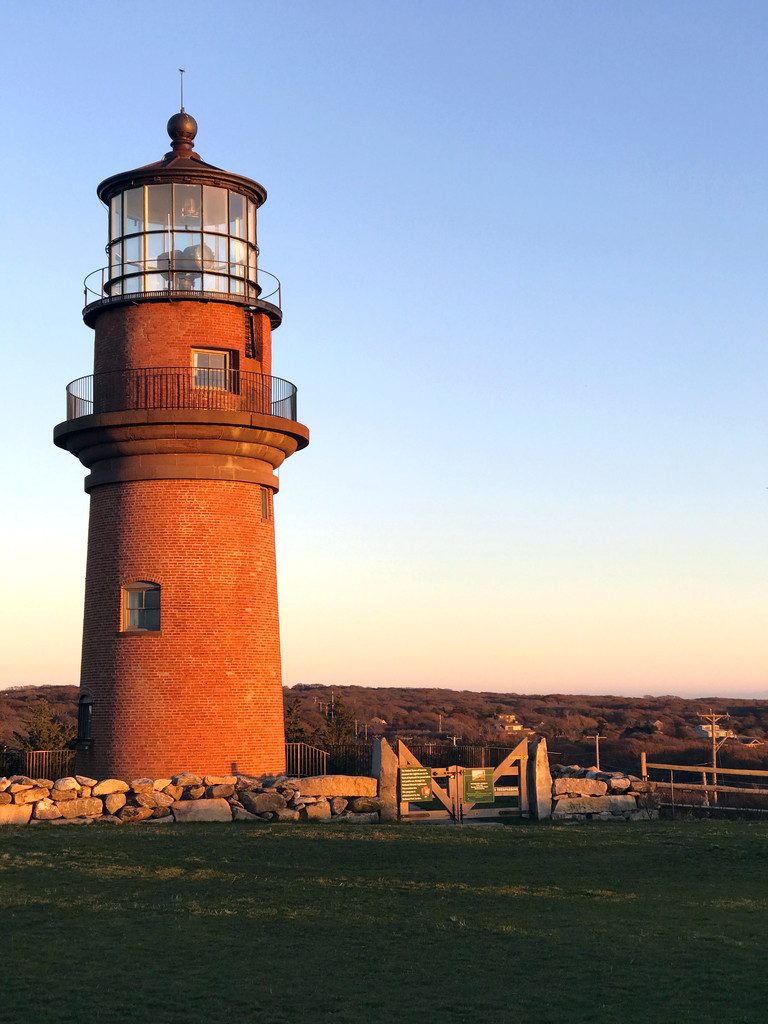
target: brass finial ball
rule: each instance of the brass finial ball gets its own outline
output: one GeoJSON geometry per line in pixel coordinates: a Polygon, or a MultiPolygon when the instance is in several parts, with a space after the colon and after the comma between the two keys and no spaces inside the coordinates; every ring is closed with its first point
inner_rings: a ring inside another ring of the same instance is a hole
{"type": "Polygon", "coordinates": [[[168,133],[172,141],[181,143],[192,144],[197,133],[198,127],[197,123],[194,117],[183,111],[174,114],[169,120],[167,126],[168,133]]]}

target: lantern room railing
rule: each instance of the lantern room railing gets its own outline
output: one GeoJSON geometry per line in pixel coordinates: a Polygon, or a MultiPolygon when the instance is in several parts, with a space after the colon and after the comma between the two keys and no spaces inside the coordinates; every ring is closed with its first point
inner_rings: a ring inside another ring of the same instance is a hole
{"type": "Polygon", "coordinates": [[[281,313],[282,309],[282,287],[279,279],[267,271],[242,264],[200,259],[183,254],[146,261],[122,262],[93,271],[84,279],[84,304],[86,310],[94,306],[145,298],[196,298],[263,304],[281,313]]]}
{"type": "Polygon", "coordinates": [[[280,378],[226,368],[176,367],[152,367],[109,372],[82,377],[71,382],[66,389],[66,417],[69,421],[86,415],[141,410],[213,410],[265,414],[297,421],[297,389],[295,385],[280,378]]]}

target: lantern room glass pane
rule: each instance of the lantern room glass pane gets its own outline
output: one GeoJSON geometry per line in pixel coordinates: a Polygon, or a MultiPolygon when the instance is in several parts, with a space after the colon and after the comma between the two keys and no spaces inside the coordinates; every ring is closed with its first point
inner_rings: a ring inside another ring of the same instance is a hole
{"type": "Polygon", "coordinates": [[[149,185],[147,189],[147,230],[168,229],[171,222],[171,185],[149,185]]]}
{"type": "Polygon", "coordinates": [[[137,236],[129,237],[123,242],[124,246],[125,262],[129,263],[136,264],[136,269],[141,269],[140,264],[143,264],[143,246],[144,236],[139,235],[137,236]]]}
{"type": "Polygon", "coordinates": [[[128,233],[142,231],[144,227],[144,192],[143,188],[135,188],[125,192],[125,232],[128,233]]]}
{"type": "Polygon", "coordinates": [[[227,276],[209,273],[204,274],[203,290],[207,291],[225,293],[229,292],[229,285],[227,276]]]}
{"type": "Polygon", "coordinates": [[[248,238],[251,243],[255,245],[256,243],[256,209],[255,205],[252,201],[248,200],[247,208],[248,210],[248,238]]]}
{"type": "Polygon", "coordinates": [[[219,235],[205,234],[203,238],[208,261],[205,268],[215,272],[222,272],[226,273],[228,259],[227,238],[219,235]]]}
{"type": "Polygon", "coordinates": [[[242,275],[245,273],[246,255],[246,244],[236,239],[230,239],[230,273],[242,275]]]}
{"type": "Polygon", "coordinates": [[[112,198],[110,204],[110,238],[113,240],[122,236],[122,192],[112,198]]]}
{"type": "Polygon", "coordinates": [[[227,190],[210,186],[203,186],[203,202],[204,228],[207,230],[227,233],[227,190]]]}
{"type": "Polygon", "coordinates": [[[173,185],[174,193],[174,226],[178,228],[199,229],[201,225],[201,185],[173,185]]]}
{"type": "Polygon", "coordinates": [[[117,267],[118,269],[122,263],[122,242],[114,242],[110,248],[110,267],[113,273],[113,275],[117,267]]]}
{"type": "Polygon", "coordinates": [[[146,235],[147,248],[146,255],[147,261],[153,263],[163,255],[168,253],[168,244],[169,240],[166,232],[157,232],[146,235]]]}
{"type": "Polygon", "coordinates": [[[230,234],[244,238],[246,233],[245,210],[245,197],[233,192],[229,192],[229,226],[230,234]]]}
{"type": "Polygon", "coordinates": [[[123,294],[131,294],[140,292],[144,290],[143,278],[143,274],[134,274],[136,275],[126,276],[123,280],[123,294]]]}

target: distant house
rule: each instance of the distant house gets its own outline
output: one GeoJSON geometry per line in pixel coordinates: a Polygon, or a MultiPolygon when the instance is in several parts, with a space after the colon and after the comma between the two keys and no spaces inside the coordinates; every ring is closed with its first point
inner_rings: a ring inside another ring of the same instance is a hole
{"type": "Polygon", "coordinates": [[[370,720],[370,724],[374,725],[378,725],[386,727],[388,723],[384,718],[375,716],[370,720]]]}
{"type": "Polygon", "coordinates": [[[765,746],[768,741],[762,738],[745,736],[747,737],[738,737],[740,743],[746,747],[752,748],[765,746]]]}
{"type": "MultiPolygon", "coordinates": [[[[694,727],[694,731],[700,736],[708,739],[712,738],[712,727],[711,723],[700,723],[694,727]]],[[[737,734],[731,729],[723,729],[718,725],[714,725],[714,735],[715,739],[720,739],[735,738],[737,734]]]]}
{"type": "Polygon", "coordinates": [[[515,733],[530,732],[523,724],[519,722],[516,715],[512,713],[498,713],[496,716],[497,721],[505,733],[515,733]]]}

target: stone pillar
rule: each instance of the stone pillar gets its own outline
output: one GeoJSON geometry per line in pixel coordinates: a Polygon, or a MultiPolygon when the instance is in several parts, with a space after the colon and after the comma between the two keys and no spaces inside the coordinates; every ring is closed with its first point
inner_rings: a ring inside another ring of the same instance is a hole
{"type": "Polygon", "coordinates": [[[529,797],[531,817],[540,820],[552,817],[552,779],[549,766],[546,737],[538,736],[532,738],[529,742],[529,757],[528,761],[529,783],[529,797]]]}
{"type": "Polygon", "coordinates": [[[380,817],[382,821],[396,821],[398,817],[397,784],[398,766],[398,758],[385,738],[381,737],[374,741],[372,760],[372,775],[378,779],[378,796],[382,803],[380,817]]]}

